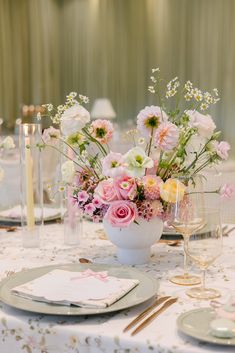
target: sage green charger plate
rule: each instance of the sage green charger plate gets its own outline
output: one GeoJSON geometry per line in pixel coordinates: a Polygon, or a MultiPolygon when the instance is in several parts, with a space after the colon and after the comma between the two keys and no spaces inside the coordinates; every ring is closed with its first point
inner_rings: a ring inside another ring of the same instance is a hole
{"type": "Polygon", "coordinates": [[[218,338],[210,334],[210,323],[215,317],[215,313],[213,309],[209,308],[200,308],[202,309],[197,309],[189,311],[180,315],[177,320],[177,326],[180,331],[185,334],[193,338],[206,342],[219,345],[235,346],[235,338],[227,339],[229,338],[218,338]]]}
{"type": "Polygon", "coordinates": [[[4,280],[0,284],[0,300],[4,303],[15,308],[32,312],[37,313],[53,315],[66,315],[70,316],[81,315],[86,315],[103,314],[126,309],[144,302],[156,295],[159,287],[159,282],[154,278],[138,270],[122,266],[113,266],[97,264],[66,264],[64,265],[56,265],[34,268],[29,270],[25,270],[17,273],[4,280]],[[66,306],[40,302],[24,298],[16,295],[11,292],[12,288],[30,281],[39,277],[54,269],[59,269],[77,272],[86,270],[88,267],[94,271],[108,271],[108,275],[124,278],[129,278],[138,279],[140,283],[133,289],[123,297],[109,307],[100,309],[90,308],[82,308],[74,306],[66,306]]]}

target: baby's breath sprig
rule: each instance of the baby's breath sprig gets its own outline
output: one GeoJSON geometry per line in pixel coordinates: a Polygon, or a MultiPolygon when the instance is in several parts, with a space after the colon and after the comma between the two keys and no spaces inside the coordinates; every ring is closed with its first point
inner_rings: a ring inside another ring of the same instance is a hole
{"type": "MultiPolygon", "coordinates": [[[[51,103],[42,105],[46,110],[51,119],[54,124],[59,124],[61,120],[61,118],[65,110],[74,106],[74,105],[81,104],[85,104],[89,103],[89,99],[87,96],[80,94],[78,96],[76,92],[71,92],[66,96],[66,100],[64,105],[60,105],[56,107],[54,107],[51,103]]],[[[41,115],[37,118],[41,120],[41,115]]]]}

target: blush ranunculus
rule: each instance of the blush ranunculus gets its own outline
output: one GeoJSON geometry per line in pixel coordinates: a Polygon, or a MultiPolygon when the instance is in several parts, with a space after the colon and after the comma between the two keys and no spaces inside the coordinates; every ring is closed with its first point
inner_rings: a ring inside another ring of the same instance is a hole
{"type": "Polygon", "coordinates": [[[189,124],[192,128],[193,127],[197,128],[198,134],[201,136],[206,138],[210,138],[212,135],[216,127],[216,126],[213,120],[210,115],[206,115],[202,114],[195,110],[189,110],[188,109],[187,114],[189,117],[189,124]]]}
{"type": "Polygon", "coordinates": [[[99,183],[95,190],[95,194],[98,195],[99,199],[105,204],[109,204],[109,203],[119,199],[116,189],[114,186],[114,183],[112,179],[106,179],[108,180],[104,180],[99,183]]]}
{"type": "Polygon", "coordinates": [[[122,176],[124,177],[116,178],[114,182],[114,187],[120,199],[128,200],[127,199],[133,200],[136,195],[137,190],[137,186],[134,178],[132,178],[128,176],[122,176]]]}
{"type": "Polygon", "coordinates": [[[216,150],[218,156],[223,160],[227,160],[228,158],[228,153],[231,148],[230,147],[229,143],[225,141],[220,141],[222,142],[218,143],[216,150]]]}
{"type": "Polygon", "coordinates": [[[136,219],[138,215],[138,211],[136,205],[133,203],[129,201],[125,200],[118,200],[120,201],[115,201],[111,203],[106,214],[104,218],[114,227],[125,228],[129,226],[136,219]]]}

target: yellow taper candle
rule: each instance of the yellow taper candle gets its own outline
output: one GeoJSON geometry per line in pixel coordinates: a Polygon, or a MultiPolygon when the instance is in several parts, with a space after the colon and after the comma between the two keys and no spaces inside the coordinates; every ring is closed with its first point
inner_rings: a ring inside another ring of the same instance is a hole
{"type": "Polygon", "coordinates": [[[27,225],[28,229],[33,229],[35,225],[34,208],[34,204],[33,183],[33,163],[30,148],[26,147],[30,145],[30,138],[26,136],[25,143],[26,146],[25,151],[25,158],[26,178],[26,201],[27,221],[27,225]]]}

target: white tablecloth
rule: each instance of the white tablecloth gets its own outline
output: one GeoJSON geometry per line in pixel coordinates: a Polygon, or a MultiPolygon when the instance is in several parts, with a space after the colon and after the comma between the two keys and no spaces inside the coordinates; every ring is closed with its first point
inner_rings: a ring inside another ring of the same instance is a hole
{"type": "MultiPolygon", "coordinates": [[[[178,303],[169,308],[145,329],[132,338],[129,332],[123,333],[123,329],[147,304],[117,313],[90,317],[57,317],[32,314],[14,309],[2,304],[0,308],[0,353],[6,353],[140,353],[193,353],[216,352],[235,352],[235,347],[212,346],[189,338],[178,333],[176,327],[176,319],[181,313],[194,308],[208,306],[207,302],[190,299],[185,293],[186,288],[172,284],[167,279],[171,274],[181,268],[183,259],[182,249],[178,247],[170,247],[164,244],[156,244],[153,248],[154,255],[148,265],[136,266],[140,270],[151,274],[160,281],[160,294],[175,295],[179,297],[178,303]]],[[[114,247],[109,241],[100,239],[97,230],[102,226],[86,222],[84,226],[84,233],[81,245],[74,247],[63,246],[63,227],[57,224],[45,226],[40,249],[22,249],[20,231],[12,233],[0,232],[0,279],[4,278],[13,271],[50,264],[77,262],[79,257],[86,257],[97,263],[117,264],[114,247]]],[[[226,297],[231,289],[235,290],[235,232],[228,237],[224,239],[224,253],[208,271],[208,284],[221,290],[226,297]]]]}

